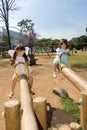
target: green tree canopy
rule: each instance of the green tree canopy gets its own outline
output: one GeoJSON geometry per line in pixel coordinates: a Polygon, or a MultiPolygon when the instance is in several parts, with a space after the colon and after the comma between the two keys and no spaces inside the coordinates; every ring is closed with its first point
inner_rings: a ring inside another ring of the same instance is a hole
{"type": "Polygon", "coordinates": [[[53,46],[58,47],[59,41],[58,39],[54,39],[54,40],[50,38],[41,38],[43,39],[39,39],[37,42],[37,45],[41,47],[41,46],[45,46],[52,47],[53,46]]]}
{"type": "Polygon", "coordinates": [[[29,33],[33,31],[34,31],[34,23],[32,23],[32,20],[26,19],[24,20],[23,18],[20,22],[19,21],[17,26],[21,27],[20,28],[20,32],[22,33],[26,33],[24,34],[29,33]]]}
{"type": "Polygon", "coordinates": [[[72,38],[69,42],[70,45],[78,49],[84,49],[82,48],[87,47],[87,36],[86,35],[82,35],[82,36],[74,38],[72,38]]]}
{"type": "Polygon", "coordinates": [[[32,20],[26,19],[24,20],[23,18],[20,22],[19,21],[17,26],[21,27],[20,28],[20,33],[22,33],[22,36],[21,34],[23,41],[25,40],[27,44],[27,47],[28,45],[31,49],[31,53],[32,55],[32,50],[34,45],[36,42],[36,33],[34,31],[34,22],[33,24],[32,20]]]}

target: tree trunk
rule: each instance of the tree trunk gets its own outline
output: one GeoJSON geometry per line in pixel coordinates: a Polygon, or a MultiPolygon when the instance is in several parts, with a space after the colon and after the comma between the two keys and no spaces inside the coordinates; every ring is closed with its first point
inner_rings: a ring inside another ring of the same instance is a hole
{"type": "Polygon", "coordinates": [[[6,23],[6,27],[8,38],[8,44],[11,50],[11,45],[10,34],[9,27],[8,23],[6,23]]]}

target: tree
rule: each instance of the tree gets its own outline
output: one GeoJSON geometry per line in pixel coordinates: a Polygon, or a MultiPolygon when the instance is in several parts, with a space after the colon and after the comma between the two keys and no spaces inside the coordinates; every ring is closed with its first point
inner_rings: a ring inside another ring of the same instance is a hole
{"type": "Polygon", "coordinates": [[[69,42],[69,43],[71,46],[76,48],[77,49],[82,49],[83,51],[83,48],[87,46],[87,36],[86,35],[82,35],[82,36],[74,38],[72,38],[69,42]]]}
{"type": "Polygon", "coordinates": [[[10,37],[9,24],[9,11],[12,11],[17,9],[15,6],[15,0],[0,0],[0,18],[5,24],[8,38],[8,44],[11,49],[11,42],[10,37]]]}
{"type": "Polygon", "coordinates": [[[20,27],[20,33],[23,35],[21,35],[23,39],[23,41],[24,39],[27,44],[28,44],[31,49],[31,53],[32,55],[32,50],[35,43],[36,37],[36,33],[34,31],[34,23],[32,23],[32,20],[24,19],[26,20],[22,19],[19,23],[18,21],[18,25],[16,25],[20,27]],[[27,43],[27,42],[28,42],[29,43],[27,43]]]}
{"type": "Polygon", "coordinates": [[[20,27],[20,32],[24,34],[28,33],[33,30],[34,23],[32,23],[32,20],[24,19],[26,20],[22,19],[19,23],[18,21],[18,25],[16,25],[20,27]]]}
{"type": "Polygon", "coordinates": [[[86,28],[86,35],[87,33],[87,26],[86,28]]]}

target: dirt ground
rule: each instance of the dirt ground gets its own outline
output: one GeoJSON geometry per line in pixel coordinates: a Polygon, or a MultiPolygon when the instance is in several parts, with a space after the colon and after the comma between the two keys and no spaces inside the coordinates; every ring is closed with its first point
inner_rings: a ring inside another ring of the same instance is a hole
{"type": "MultiPolygon", "coordinates": [[[[52,92],[54,88],[58,87],[59,86],[66,90],[71,98],[75,101],[77,102],[81,97],[80,93],[71,83],[71,82],[66,79],[62,73],[58,73],[58,74],[57,78],[53,78],[52,75],[52,69],[53,65],[52,63],[54,56],[53,57],[52,55],[50,59],[47,55],[45,56],[36,56],[37,60],[37,64],[34,66],[32,66],[34,82],[33,84],[33,88],[32,88],[35,93],[35,94],[33,97],[33,98],[38,97],[46,97],[47,101],[47,103],[49,103],[51,107],[51,111],[49,111],[47,116],[48,122],[48,126],[56,126],[56,124],[64,124],[72,122],[74,120],[63,108],[60,101],[60,98],[52,92]]],[[[3,118],[1,114],[4,110],[4,102],[15,99],[20,100],[20,92],[19,83],[18,81],[15,90],[15,94],[13,99],[8,99],[8,95],[10,91],[10,85],[11,77],[13,73],[13,71],[10,65],[5,63],[9,61],[9,59],[0,59],[0,130],[5,130],[5,126],[4,117],[3,118]]],[[[74,68],[73,70],[77,73],[83,78],[87,81],[87,69],[78,69],[74,68]]]]}

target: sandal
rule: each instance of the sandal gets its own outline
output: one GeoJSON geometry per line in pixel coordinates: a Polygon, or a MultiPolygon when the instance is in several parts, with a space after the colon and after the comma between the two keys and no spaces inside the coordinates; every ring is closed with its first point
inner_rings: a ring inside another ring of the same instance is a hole
{"type": "Polygon", "coordinates": [[[14,94],[13,92],[9,92],[11,93],[7,96],[10,98],[11,98],[15,95],[14,94]]]}

